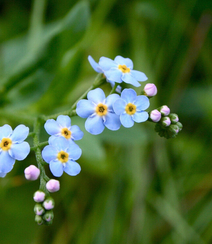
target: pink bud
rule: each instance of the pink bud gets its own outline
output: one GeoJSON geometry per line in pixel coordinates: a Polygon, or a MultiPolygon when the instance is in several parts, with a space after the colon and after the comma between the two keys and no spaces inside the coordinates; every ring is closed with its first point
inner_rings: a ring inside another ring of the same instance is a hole
{"type": "Polygon", "coordinates": [[[40,174],[40,170],[35,166],[33,165],[31,165],[24,170],[25,178],[28,180],[33,180],[31,181],[36,180],[37,180],[40,174]]]}
{"type": "Polygon", "coordinates": [[[150,117],[153,122],[157,122],[160,121],[161,117],[161,113],[156,109],[154,110],[152,110],[150,114],[150,117]]]}
{"type": "Polygon", "coordinates": [[[46,183],[46,187],[49,192],[55,192],[59,190],[60,188],[60,182],[58,180],[52,179],[50,180],[46,183]]]}
{"type": "Polygon", "coordinates": [[[45,198],[45,193],[41,191],[36,191],[34,194],[33,198],[35,202],[43,202],[45,198]]]}
{"type": "Polygon", "coordinates": [[[162,120],[162,124],[166,127],[168,127],[171,123],[171,121],[169,117],[163,117],[162,120]]]}
{"type": "Polygon", "coordinates": [[[47,210],[53,209],[54,207],[54,201],[51,197],[50,199],[46,199],[43,203],[44,208],[47,210]]]}
{"type": "Polygon", "coordinates": [[[169,115],[170,111],[169,107],[165,105],[163,105],[160,110],[161,113],[165,116],[169,115]]]}
{"type": "Polygon", "coordinates": [[[157,93],[157,86],[156,88],[155,84],[151,83],[147,83],[144,88],[144,90],[145,94],[149,97],[152,97],[156,95],[157,93]]]}

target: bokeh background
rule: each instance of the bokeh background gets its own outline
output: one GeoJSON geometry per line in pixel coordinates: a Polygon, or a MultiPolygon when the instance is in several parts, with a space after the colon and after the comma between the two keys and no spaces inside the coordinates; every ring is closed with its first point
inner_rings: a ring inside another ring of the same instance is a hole
{"type": "MultiPolygon", "coordinates": [[[[90,54],[97,62],[102,55],[113,59],[118,55],[132,59],[136,70],[142,71],[149,77],[148,81],[157,85],[159,94],[151,100],[151,110],[167,103],[172,112],[177,113],[184,127],[176,138],[167,140],[158,136],[154,131],[154,124],[148,123],[137,124],[131,129],[122,128],[114,133],[106,129],[101,135],[95,136],[91,135],[84,130],[84,119],[73,117],[72,124],[78,124],[85,133],[84,138],[78,142],[83,151],[82,157],[78,161],[83,169],[77,177],[71,177],[65,174],[60,178],[61,188],[59,192],[52,194],[56,202],[54,223],[50,226],[39,226],[34,222],[33,201],[33,193],[39,188],[39,181],[33,182],[26,181],[23,174],[24,168],[31,164],[36,164],[33,152],[24,162],[16,162],[13,171],[0,181],[0,244],[60,244],[150,244],[161,243],[165,244],[212,243],[212,126],[212,83],[212,28],[212,0],[124,0],[120,1],[110,0],[93,0],[85,1],[63,0],[0,0],[0,125],[7,123],[14,127],[22,123],[32,128],[32,117],[41,114],[49,115],[68,109],[79,96],[92,84],[96,74],[86,59],[90,54]]],[[[47,140],[47,133],[43,129],[40,140],[47,140]]],[[[109,92],[109,85],[104,85],[103,89],[109,92]]],[[[142,91],[143,83],[137,91],[142,91]]],[[[46,166],[47,174],[52,177],[46,166]]]]}

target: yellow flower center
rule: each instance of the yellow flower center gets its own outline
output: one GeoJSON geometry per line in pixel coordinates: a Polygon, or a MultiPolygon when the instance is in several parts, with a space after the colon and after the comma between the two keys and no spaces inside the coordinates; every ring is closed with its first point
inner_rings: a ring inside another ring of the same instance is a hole
{"type": "Polygon", "coordinates": [[[2,149],[2,150],[6,151],[10,149],[12,144],[12,140],[9,138],[3,138],[0,144],[0,146],[2,149]]]}
{"type": "Polygon", "coordinates": [[[71,131],[66,128],[62,128],[61,131],[62,137],[63,135],[66,139],[70,139],[71,137],[71,131]]]}
{"type": "Polygon", "coordinates": [[[57,159],[63,163],[66,163],[68,160],[69,154],[63,151],[60,151],[57,155],[57,159]]]}
{"type": "Polygon", "coordinates": [[[107,106],[105,104],[99,103],[96,107],[96,111],[97,115],[102,116],[106,115],[107,113],[107,106]]]}
{"type": "Polygon", "coordinates": [[[130,115],[133,115],[136,111],[136,105],[132,104],[133,103],[128,103],[125,108],[126,113],[130,115]]]}
{"type": "Polygon", "coordinates": [[[129,68],[125,65],[118,65],[118,69],[119,69],[124,73],[129,73],[130,72],[130,68],[129,68]]]}

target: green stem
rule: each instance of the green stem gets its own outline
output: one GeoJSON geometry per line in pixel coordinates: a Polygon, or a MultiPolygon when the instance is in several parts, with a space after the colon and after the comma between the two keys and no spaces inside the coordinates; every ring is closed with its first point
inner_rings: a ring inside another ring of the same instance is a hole
{"type": "Polygon", "coordinates": [[[115,84],[112,89],[110,93],[111,94],[112,94],[116,92],[116,89],[118,85],[118,83],[115,83],[115,84]]]}

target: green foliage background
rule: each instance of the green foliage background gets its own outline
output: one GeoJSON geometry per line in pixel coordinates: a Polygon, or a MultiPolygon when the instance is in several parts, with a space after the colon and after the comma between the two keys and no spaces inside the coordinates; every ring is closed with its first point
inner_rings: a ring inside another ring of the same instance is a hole
{"type": "MultiPolygon", "coordinates": [[[[159,137],[154,131],[154,125],[150,123],[137,124],[131,129],[122,128],[118,131],[112,132],[106,129],[101,135],[95,136],[91,135],[84,130],[84,119],[73,117],[72,124],[78,124],[85,133],[84,138],[78,143],[83,150],[83,154],[79,161],[83,171],[74,178],[64,174],[60,179],[62,188],[59,192],[52,194],[56,202],[54,223],[50,226],[39,226],[34,222],[33,203],[32,195],[39,188],[39,182],[27,182],[23,174],[24,168],[31,164],[36,164],[33,152],[24,162],[16,162],[14,169],[4,178],[0,180],[0,239],[2,244],[47,244],[71,243],[78,244],[147,244],[160,243],[164,244],[205,243],[212,243],[212,158],[211,154],[212,122],[211,82],[212,76],[212,32],[211,28],[212,18],[212,2],[207,0],[149,0],[145,1],[133,0],[93,0],[85,1],[63,0],[0,0],[0,125],[7,123],[14,127],[22,123],[32,128],[32,117],[41,114],[48,115],[68,109],[73,103],[92,83],[96,74],[87,62],[87,56],[91,55],[97,61],[102,55],[113,59],[117,55],[131,58],[136,69],[144,72],[149,77],[148,81],[157,85],[159,94],[151,100],[151,110],[167,103],[172,112],[177,112],[184,127],[176,138],[168,140],[159,137]]],[[[43,129],[41,140],[47,140],[47,135],[43,129]]],[[[109,85],[103,88],[109,91],[109,85]]]]}

